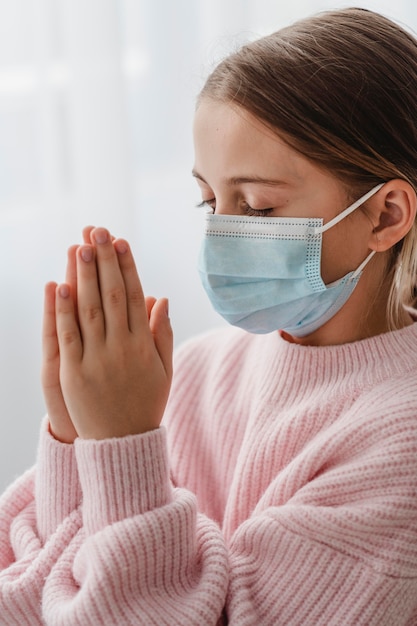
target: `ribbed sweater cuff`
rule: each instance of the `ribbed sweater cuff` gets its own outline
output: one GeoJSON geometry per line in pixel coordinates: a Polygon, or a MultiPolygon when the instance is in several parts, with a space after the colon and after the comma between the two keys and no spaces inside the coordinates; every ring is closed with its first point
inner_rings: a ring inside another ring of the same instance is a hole
{"type": "Polygon", "coordinates": [[[165,429],[161,427],[148,433],[98,441],[77,439],[74,443],[83,495],[83,521],[87,534],[92,534],[108,525],[146,512],[169,503],[172,499],[172,491],[170,483],[165,429]]]}
{"type": "Polygon", "coordinates": [[[38,451],[35,493],[38,532],[42,543],[46,542],[65,518],[81,503],[81,488],[79,480],[74,447],[72,444],[65,444],[55,439],[51,434],[49,428],[49,421],[47,417],[42,422],[38,451]]]}

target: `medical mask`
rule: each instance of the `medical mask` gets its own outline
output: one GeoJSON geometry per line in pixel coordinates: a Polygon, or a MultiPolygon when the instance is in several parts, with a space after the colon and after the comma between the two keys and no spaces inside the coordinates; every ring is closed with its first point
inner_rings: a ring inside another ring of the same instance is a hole
{"type": "Polygon", "coordinates": [[[252,333],[268,333],[279,329],[297,337],[303,337],[315,331],[336,314],[346,302],[355,288],[363,270],[375,252],[371,252],[357,269],[331,284],[325,285],[320,274],[322,234],[345,218],[378,191],[384,184],[379,184],[324,226],[322,218],[276,218],[207,214],[204,237],[199,258],[199,271],[202,283],[215,310],[229,323],[252,333]]]}

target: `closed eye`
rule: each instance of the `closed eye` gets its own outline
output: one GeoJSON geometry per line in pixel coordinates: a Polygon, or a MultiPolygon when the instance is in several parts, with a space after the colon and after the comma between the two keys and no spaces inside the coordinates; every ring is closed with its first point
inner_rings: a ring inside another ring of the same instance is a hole
{"type": "Polygon", "coordinates": [[[254,209],[249,205],[246,202],[244,206],[244,211],[246,215],[251,216],[255,216],[264,217],[268,215],[272,212],[273,212],[273,208],[258,209],[254,209]]]}
{"type": "MultiPolygon", "coordinates": [[[[249,203],[244,203],[242,208],[245,215],[252,216],[264,217],[271,214],[274,209],[272,208],[259,209],[255,209],[248,204],[249,203]]],[[[213,199],[204,200],[197,204],[196,207],[199,208],[209,207],[214,214],[215,212],[215,198],[211,198],[213,199]]]]}

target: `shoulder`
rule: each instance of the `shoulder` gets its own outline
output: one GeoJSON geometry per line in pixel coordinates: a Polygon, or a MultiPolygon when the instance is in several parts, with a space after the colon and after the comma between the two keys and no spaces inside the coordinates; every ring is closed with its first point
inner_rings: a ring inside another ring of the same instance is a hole
{"type": "Polygon", "coordinates": [[[336,394],[342,387],[347,409],[346,418],[352,424],[374,424],[376,429],[382,431],[386,425],[395,428],[407,421],[412,429],[417,430],[417,323],[411,326],[344,347],[343,376],[339,378],[336,394]]]}
{"type": "Polygon", "coordinates": [[[403,416],[408,415],[413,419],[417,429],[417,373],[415,368],[410,366],[410,369],[404,369],[369,387],[364,390],[363,394],[359,396],[355,404],[358,409],[363,409],[366,405],[371,413],[376,413],[381,416],[391,416],[394,421],[399,419],[403,416]]]}
{"type": "Polygon", "coordinates": [[[365,474],[371,467],[378,468],[378,472],[381,477],[400,472],[408,475],[409,485],[413,485],[413,490],[417,489],[417,389],[415,372],[404,372],[402,374],[363,390],[346,411],[342,412],[331,428],[338,457],[345,463],[362,466],[365,474]]]}

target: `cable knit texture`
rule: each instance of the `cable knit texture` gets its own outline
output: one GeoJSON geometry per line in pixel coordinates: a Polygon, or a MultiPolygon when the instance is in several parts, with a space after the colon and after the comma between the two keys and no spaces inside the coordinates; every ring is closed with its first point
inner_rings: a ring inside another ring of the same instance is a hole
{"type": "Polygon", "coordinates": [[[144,435],[100,441],[77,439],[74,445],[60,444],[49,435],[47,418],[42,425],[37,466],[18,479],[0,499],[0,626],[37,626],[160,625],[232,626],[417,626],[417,323],[402,330],[342,346],[304,347],[286,342],[276,333],[257,337],[235,329],[221,329],[185,343],[176,354],[174,383],[162,427],[144,435]]]}

